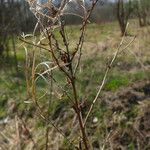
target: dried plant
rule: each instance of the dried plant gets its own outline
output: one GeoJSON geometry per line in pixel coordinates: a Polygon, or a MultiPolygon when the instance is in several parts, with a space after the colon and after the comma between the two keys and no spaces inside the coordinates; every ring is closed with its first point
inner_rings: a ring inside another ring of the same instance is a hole
{"type": "MultiPolygon", "coordinates": [[[[69,41],[65,27],[65,23],[62,17],[66,14],[68,14],[67,9],[72,1],[68,0],[62,0],[60,6],[57,6],[50,0],[43,4],[38,1],[34,0],[28,0],[31,9],[37,19],[37,24],[35,27],[33,35],[35,40],[33,42],[27,37],[31,35],[24,35],[20,38],[23,42],[41,50],[46,52],[46,54],[50,55],[49,61],[43,62],[37,65],[36,64],[37,54],[36,56],[36,51],[33,52],[31,78],[32,85],[31,86],[31,93],[30,90],[30,84],[29,73],[30,72],[26,71],[26,78],[27,86],[28,90],[27,95],[32,95],[32,99],[39,113],[39,114],[46,123],[46,132],[45,137],[46,141],[45,148],[48,149],[49,147],[49,141],[48,137],[49,133],[49,125],[50,123],[75,149],[80,150],[85,149],[87,150],[92,149],[86,130],[86,125],[87,121],[100,94],[106,82],[106,78],[116,59],[119,54],[123,51],[133,42],[135,38],[129,43],[126,47],[122,48],[124,37],[124,35],[112,59],[108,65],[101,84],[96,95],[89,108],[85,117],[84,118],[82,113],[84,108],[82,106],[84,102],[79,99],[78,92],[78,88],[76,83],[78,78],[77,74],[81,59],[82,55],[82,49],[87,25],[89,21],[90,16],[98,0],[93,0],[91,4],[90,8],[86,9],[84,0],[74,0],[79,7],[82,11],[82,15],[76,14],[72,14],[82,17],[82,22],[80,30],[80,34],[77,40],[76,46],[72,49],[74,50],[70,49],[70,45],[69,41]],[[79,124],[80,131],[81,135],[77,133],[78,137],[78,142],[75,142],[67,137],[66,136],[59,127],[57,127],[50,117],[49,107],[53,98],[54,93],[60,97],[65,95],[68,100],[68,106],[73,109],[79,124]],[[46,92],[40,97],[37,96],[37,87],[36,83],[40,77],[48,83],[48,92],[46,92]],[[54,75],[56,70],[63,74],[65,80],[63,85],[56,80],[54,75]],[[40,100],[48,94],[50,99],[48,102],[47,110],[43,110],[40,100]],[[40,35],[36,36],[34,35],[37,28],[41,27],[40,28],[40,35]],[[55,33],[59,30],[59,36],[63,42],[61,44],[58,38],[55,33]],[[55,88],[60,90],[62,94],[56,91],[55,92],[55,88]],[[39,68],[43,65],[44,71],[42,71],[39,68]]],[[[28,60],[27,58],[26,63],[26,69],[29,67],[28,60]]],[[[27,49],[26,51],[26,56],[28,56],[27,49]]]]}

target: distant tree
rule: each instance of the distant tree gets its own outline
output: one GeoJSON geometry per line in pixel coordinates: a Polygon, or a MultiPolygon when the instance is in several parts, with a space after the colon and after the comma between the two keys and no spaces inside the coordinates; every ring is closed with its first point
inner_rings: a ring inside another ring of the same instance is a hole
{"type": "Polygon", "coordinates": [[[116,14],[115,16],[116,12],[116,9],[113,8],[115,8],[115,4],[111,2],[107,1],[102,1],[104,2],[100,1],[102,2],[97,3],[97,5],[94,10],[91,16],[91,21],[97,23],[106,22],[116,20],[116,14]]]}
{"type": "Polygon", "coordinates": [[[131,0],[127,1],[129,2],[124,2],[124,0],[117,0],[117,4],[116,2],[117,8],[117,17],[119,24],[121,32],[122,35],[126,34],[124,35],[128,34],[124,32],[126,32],[125,29],[126,31],[126,26],[129,18],[133,10],[132,5],[132,4],[131,0]]]}
{"type": "Polygon", "coordinates": [[[135,0],[135,9],[136,7],[135,12],[136,13],[139,19],[139,25],[142,27],[148,25],[150,25],[149,17],[150,13],[150,1],[148,0],[135,0]]]}
{"type": "Polygon", "coordinates": [[[20,33],[21,32],[28,32],[32,30],[35,25],[35,19],[34,15],[30,12],[27,2],[25,2],[25,0],[6,0],[1,0],[0,3],[0,48],[0,55],[2,55],[4,51],[7,53],[7,57],[8,55],[8,48],[9,44],[8,42],[10,41],[9,38],[15,35],[20,33]]]}

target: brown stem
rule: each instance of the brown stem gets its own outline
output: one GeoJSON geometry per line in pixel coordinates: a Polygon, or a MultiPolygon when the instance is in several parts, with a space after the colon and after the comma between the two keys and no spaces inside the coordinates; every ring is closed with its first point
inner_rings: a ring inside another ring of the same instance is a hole
{"type": "Polygon", "coordinates": [[[72,84],[72,85],[74,97],[75,103],[75,108],[74,109],[78,117],[78,121],[79,121],[80,128],[82,135],[83,142],[86,150],[89,150],[89,147],[87,135],[85,130],[85,126],[84,125],[82,116],[80,107],[78,103],[77,96],[76,88],[75,85],[75,81],[73,77],[71,84],[72,84]]]}

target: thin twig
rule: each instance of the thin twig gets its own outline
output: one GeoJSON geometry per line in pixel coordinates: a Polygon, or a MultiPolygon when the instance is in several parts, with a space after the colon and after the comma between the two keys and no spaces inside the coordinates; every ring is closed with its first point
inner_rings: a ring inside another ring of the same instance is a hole
{"type": "Polygon", "coordinates": [[[40,45],[35,44],[28,41],[24,39],[20,38],[19,39],[19,40],[25,43],[36,47],[47,51],[51,51],[49,49],[40,45]]]}
{"type": "MultiPolygon", "coordinates": [[[[121,47],[123,43],[125,37],[125,33],[124,36],[123,36],[119,45],[111,61],[110,62],[110,63],[107,67],[105,73],[101,84],[95,97],[91,105],[85,118],[84,125],[85,126],[88,119],[92,111],[95,104],[98,99],[98,98],[101,93],[104,86],[105,85],[108,74],[114,63],[117,58],[117,57],[120,52],[121,51],[121,52],[127,48],[127,47],[131,45],[135,38],[124,48],[121,50],[120,50],[121,47]]],[[[127,31],[128,25],[127,23],[126,29],[127,31]]],[[[125,32],[126,34],[126,31],[125,32]]]]}
{"type": "Polygon", "coordinates": [[[82,52],[81,53],[84,41],[84,38],[86,27],[87,24],[93,10],[98,1],[99,0],[93,0],[92,3],[92,5],[87,15],[88,16],[84,16],[86,17],[84,18],[82,26],[80,30],[81,30],[81,32],[78,43],[77,42],[77,47],[75,49],[74,56],[72,57],[72,61],[73,60],[77,52],[79,52],[78,60],[77,61],[74,71],[74,76],[76,73],[77,69],[79,66],[81,58],[82,52]]]}

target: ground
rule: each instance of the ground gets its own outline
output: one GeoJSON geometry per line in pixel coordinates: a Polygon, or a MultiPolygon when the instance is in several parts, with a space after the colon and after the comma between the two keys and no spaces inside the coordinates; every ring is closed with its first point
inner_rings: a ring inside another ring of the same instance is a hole
{"type": "MultiPolygon", "coordinates": [[[[136,20],[131,20],[129,26],[128,31],[129,35],[125,39],[122,48],[124,47],[136,36],[135,40],[127,49],[120,53],[109,74],[107,80],[107,82],[88,121],[87,127],[87,131],[90,141],[95,150],[101,149],[112,150],[150,150],[150,112],[149,108],[150,104],[150,77],[149,73],[150,65],[150,43],[149,38],[150,28],[146,27],[140,28],[136,20]]],[[[22,43],[16,36],[17,55],[19,66],[19,73],[16,73],[15,64],[13,61],[13,54],[12,52],[7,60],[1,59],[0,80],[0,147],[2,150],[9,149],[16,149],[16,147],[27,150],[34,149],[44,149],[45,143],[45,123],[38,114],[38,113],[31,100],[27,95],[25,76],[25,52],[22,45],[22,43]]],[[[78,90],[78,94],[81,99],[86,101],[85,108],[83,114],[85,114],[90,104],[94,97],[101,82],[108,63],[113,56],[121,40],[120,32],[117,22],[98,25],[94,24],[88,25],[85,41],[83,48],[81,65],[80,65],[77,82],[78,90]]],[[[60,128],[67,138],[69,138],[75,145],[79,139],[75,138],[78,136],[78,125],[72,109],[67,106],[66,97],[61,97],[61,93],[51,104],[49,109],[52,122],[60,128]]],[[[50,123],[49,128],[49,146],[55,150],[59,149],[62,150],[73,149],[73,147],[64,136],[57,132],[55,128],[50,123]]],[[[70,49],[72,49],[75,45],[76,40],[79,35],[79,26],[69,26],[65,29],[68,31],[68,35],[70,42],[70,49]]],[[[37,57],[37,63],[48,61],[47,54],[38,52],[36,53],[37,57]]],[[[38,83],[38,90],[40,95],[47,87],[41,79],[38,83]]],[[[47,97],[41,100],[40,103],[42,107],[47,109],[47,97]]],[[[56,76],[60,83],[61,83],[64,78],[58,72],[56,76]]],[[[26,45],[29,53],[33,50],[33,46],[26,45]]],[[[60,38],[60,43],[62,42],[60,38]]]]}

